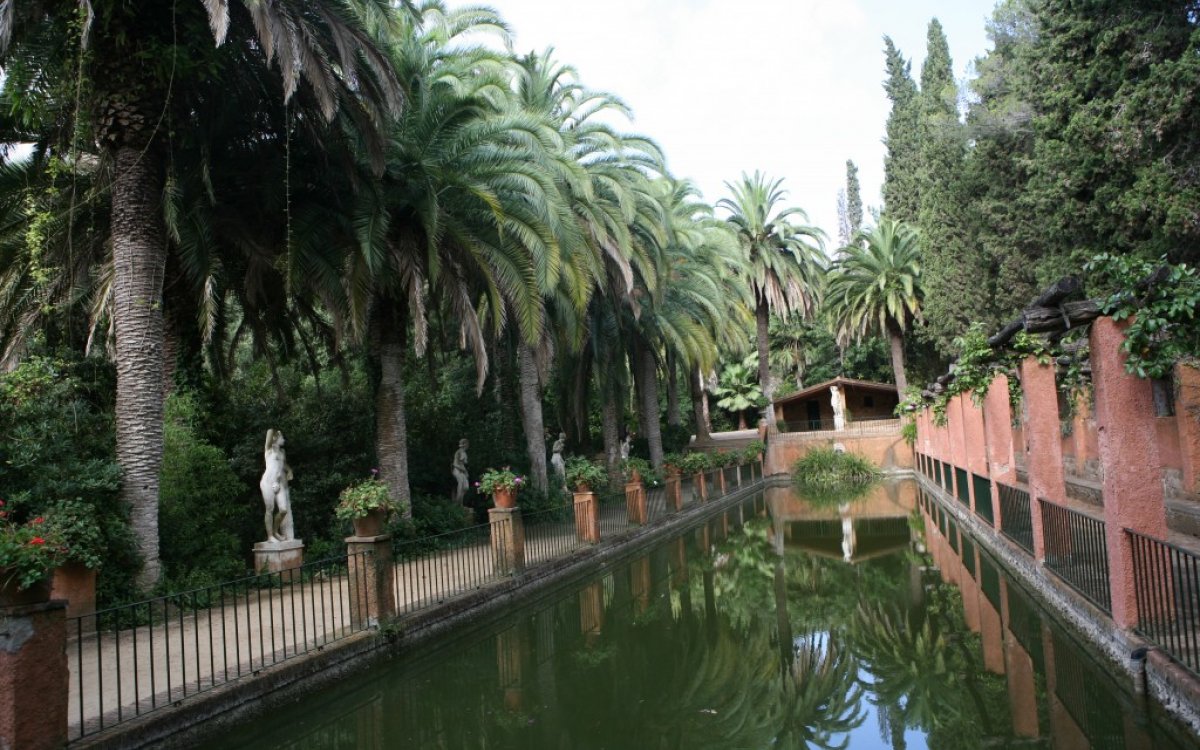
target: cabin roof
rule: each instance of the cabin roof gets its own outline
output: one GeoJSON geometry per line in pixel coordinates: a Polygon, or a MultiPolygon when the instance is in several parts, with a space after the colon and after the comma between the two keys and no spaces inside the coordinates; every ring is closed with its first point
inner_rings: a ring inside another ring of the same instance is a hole
{"type": "Polygon", "coordinates": [[[776,405],[807,399],[828,390],[833,386],[848,387],[885,392],[896,394],[897,390],[894,384],[879,383],[842,377],[838,377],[810,387],[776,400],[776,405]]]}

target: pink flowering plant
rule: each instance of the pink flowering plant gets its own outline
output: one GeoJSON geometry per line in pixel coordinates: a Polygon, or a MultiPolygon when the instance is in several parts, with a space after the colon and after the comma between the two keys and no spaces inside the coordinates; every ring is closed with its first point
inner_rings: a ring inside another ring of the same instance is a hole
{"type": "Polygon", "coordinates": [[[481,494],[491,494],[498,490],[504,490],[519,491],[523,489],[526,482],[525,478],[511,471],[507,466],[500,470],[490,468],[484,472],[479,481],[474,484],[481,494]]]}
{"type": "Polygon", "coordinates": [[[44,517],[39,516],[20,524],[14,522],[4,501],[0,500],[0,586],[9,586],[15,583],[18,589],[26,589],[48,577],[53,569],[63,561],[66,551],[60,533],[49,525],[44,517]]]}

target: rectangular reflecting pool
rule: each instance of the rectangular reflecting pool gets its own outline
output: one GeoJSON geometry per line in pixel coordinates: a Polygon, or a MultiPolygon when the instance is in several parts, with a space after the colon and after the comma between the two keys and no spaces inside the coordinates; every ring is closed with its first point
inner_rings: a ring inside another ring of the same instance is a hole
{"type": "Polygon", "coordinates": [[[783,486],[739,503],[644,554],[440,642],[412,647],[408,653],[210,741],[211,748],[514,748],[670,748],[1163,748],[1170,750],[1197,747],[1196,740],[1124,689],[966,534],[936,512],[922,511],[914,481],[881,483],[863,496],[836,505],[809,502],[783,486]]]}

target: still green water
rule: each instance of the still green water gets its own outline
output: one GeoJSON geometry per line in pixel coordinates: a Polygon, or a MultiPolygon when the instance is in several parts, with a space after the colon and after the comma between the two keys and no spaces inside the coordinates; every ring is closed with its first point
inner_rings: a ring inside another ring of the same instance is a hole
{"type": "Polygon", "coordinates": [[[917,487],[908,480],[879,486],[866,498],[838,507],[815,508],[785,487],[767,491],[639,557],[478,628],[375,669],[210,743],[213,748],[437,748],[589,749],[648,748],[1166,748],[1195,748],[1196,742],[1116,686],[1107,673],[970,539],[915,512],[917,487]]]}

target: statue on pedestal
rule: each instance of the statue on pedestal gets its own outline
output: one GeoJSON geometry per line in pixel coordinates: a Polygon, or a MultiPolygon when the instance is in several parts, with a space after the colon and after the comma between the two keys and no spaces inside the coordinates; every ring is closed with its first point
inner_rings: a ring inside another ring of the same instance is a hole
{"type": "Polygon", "coordinates": [[[834,430],[841,431],[846,428],[845,407],[845,401],[844,396],[837,386],[831,386],[831,405],[833,410],[834,420],[834,430]]]}
{"type": "Polygon", "coordinates": [[[628,432],[620,445],[620,456],[622,460],[629,458],[631,446],[631,436],[628,432]]]}
{"type": "Polygon", "coordinates": [[[459,446],[453,457],[452,472],[456,482],[454,494],[454,501],[459,504],[465,499],[469,486],[468,461],[468,452],[469,442],[466,438],[459,440],[459,446]]]}
{"type": "Polygon", "coordinates": [[[561,483],[565,485],[565,460],[563,454],[565,447],[565,433],[561,432],[552,447],[551,465],[555,475],[561,483]]]}
{"type": "Polygon", "coordinates": [[[281,432],[274,429],[268,429],[264,447],[265,470],[260,481],[260,488],[265,508],[264,523],[267,534],[266,543],[273,543],[289,541],[294,540],[294,524],[290,506],[289,481],[294,477],[287,463],[284,448],[285,440],[281,432]]]}

